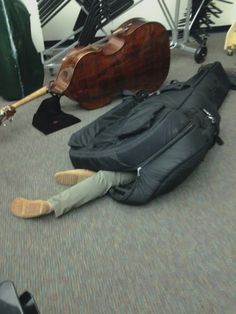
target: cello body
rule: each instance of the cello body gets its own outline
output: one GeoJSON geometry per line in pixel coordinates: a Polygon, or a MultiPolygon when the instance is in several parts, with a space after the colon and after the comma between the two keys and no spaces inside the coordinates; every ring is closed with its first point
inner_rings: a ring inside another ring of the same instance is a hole
{"type": "Polygon", "coordinates": [[[84,47],[78,47],[71,50],[64,59],[55,81],[51,83],[50,90],[53,93],[66,96],[69,98],[79,102],[80,106],[87,109],[95,109],[106,105],[111,101],[114,96],[118,95],[124,90],[137,91],[141,89],[150,92],[156,91],[162,84],[166,78],[169,70],[170,56],[169,38],[166,30],[159,22],[148,22],[139,18],[135,18],[124,23],[110,35],[104,44],[100,45],[95,44],[84,47]]]}
{"type": "Polygon", "coordinates": [[[95,109],[106,105],[116,96],[120,94],[125,90],[129,90],[135,92],[141,90],[150,93],[156,91],[162,84],[168,75],[170,62],[170,47],[168,34],[164,26],[157,22],[148,22],[139,18],[134,18],[124,23],[118,28],[101,44],[94,44],[83,47],[77,47],[71,50],[63,60],[56,79],[47,86],[42,87],[31,94],[19,100],[15,103],[4,107],[0,109],[0,125],[5,124],[5,121],[11,119],[19,107],[47,93],[60,96],[64,95],[73,100],[77,101],[82,108],[89,109],[95,109]]]}

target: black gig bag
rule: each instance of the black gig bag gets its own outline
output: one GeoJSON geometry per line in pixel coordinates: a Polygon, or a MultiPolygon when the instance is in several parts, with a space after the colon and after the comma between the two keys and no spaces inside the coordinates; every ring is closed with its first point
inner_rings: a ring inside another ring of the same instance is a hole
{"type": "Polygon", "coordinates": [[[196,167],[204,158],[209,149],[217,142],[222,144],[219,134],[220,117],[218,111],[232,85],[220,62],[216,62],[201,67],[196,75],[185,82],[174,81],[161,89],[159,94],[149,96],[142,92],[126,96],[123,102],[71,136],[69,143],[70,147],[70,158],[75,168],[85,168],[97,170],[126,171],[137,171],[136,180],[128,185],[115,187],[110,190],[110,195],[116,200],[123,203],[135,205],[144,204],[155,197],[172,189],[182,182],[196,167]]]}

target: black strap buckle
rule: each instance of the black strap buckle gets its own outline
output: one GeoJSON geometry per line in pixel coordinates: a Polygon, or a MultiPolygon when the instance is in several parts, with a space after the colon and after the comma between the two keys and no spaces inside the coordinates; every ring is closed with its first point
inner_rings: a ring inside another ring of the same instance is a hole
{"type": "Polygon", "coordinates": [[[215,136],[215,141],[218,145],[222,146],[224,143],[224,141],[220,138],[218,134],[215,136]]]}
{"type": "Polygon", "coordinates": [[[135,98],[138,102],[141,102],[148,97],[148,93],[146,91],[142,90],[141,90],[137,92],[136,91],[135,98]]]}

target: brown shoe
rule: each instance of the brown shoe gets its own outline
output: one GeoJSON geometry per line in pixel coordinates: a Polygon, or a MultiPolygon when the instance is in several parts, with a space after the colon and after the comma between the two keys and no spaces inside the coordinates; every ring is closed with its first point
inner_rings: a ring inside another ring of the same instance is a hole
{"type": "Polygon", "coordinates": [[[55,174],[55,178],[57,183],[63,185],[70,186],[74,185],[83,180],[95,174],[96,172],[90,170],[84,169],[73,169],[75,170],[70,170],[58,172],[55,174]]]}
{"type": "Polygon", "coordinates": [[[25,218],[32,218],[39,217],[45,215],[46,215],[52,212],[52,208],[51,210],[50,205],[47,201],[41,200],[30,200],[23,198],[17,198],[12,201],[10,208],[10,212],[11,210],[12,214],[18,217],[25,218]]]}

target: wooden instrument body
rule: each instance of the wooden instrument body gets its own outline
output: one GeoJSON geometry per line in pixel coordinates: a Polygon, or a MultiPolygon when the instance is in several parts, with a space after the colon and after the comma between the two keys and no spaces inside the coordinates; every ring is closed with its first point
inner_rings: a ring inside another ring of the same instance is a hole
{"type": "Polygon", "coordinates": [[[141,89],[152,92],[159,88],[166,78],[169,70],[170,56],[169,38],[166,30],[159,22],[146,22],[145,20],[136,18],[126,22],[116,29],[102,46],[91,45],[72,49],[67,55],[62,64],[57,77],[50,87],[51,92],[61,95],[65,95],[71,99],[78,101],[81,107],[88,109],[93,109],[101,107],[109,103],[115,95],[119,94],[124,90],[136,91],[141,89]]]}

